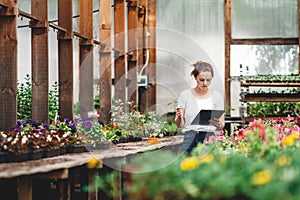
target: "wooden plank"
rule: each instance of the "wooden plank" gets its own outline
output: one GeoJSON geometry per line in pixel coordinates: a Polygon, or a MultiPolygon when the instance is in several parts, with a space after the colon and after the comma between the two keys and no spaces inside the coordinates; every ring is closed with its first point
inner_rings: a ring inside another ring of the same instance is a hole
{"type": "Polygon", "coordinates": [[[115,145],[109,149],[100,150],[82,153],[74,154],[67,154],[49,158],[45,158],[38,160],[33,160],[25,162],[13,163],[0,163],[0,179],[11,178],[23,176],[27,175],[28,176],[36,174],[52,172],[52,171],[64,169],[68,169],[79,166],[84,166],[92,158],[100,159],[100,160],[116,158],[117,157],[123,157],[140,153],[161,148],[178,144],[181,144],[183,140],[183,136],[173,136],[159,139],[157,144],[150,143],[146,140],[138,142],[134,142],[122,144],[115,145]]]}
{"type": "Polygon", "coordinates": [[[80,39],[80,53],[79,58],[80,65],[79,69],[80,69],[79,75],[80,83],[79,90],[80,112],[81,117],[88,117],[89,113],[94,111],[94,105],[93,82],[93,51],[93,0],[79,0],[79,32],[84,35],[88,37],[88,40],[80,39]]]}
{"type": "Polygon", "coordinates": [[[300,98],[298,97],[293,97],[295,98],[291,97],[290,98],[278,97],[276,98],[272,97],[246,97],[240,100],[243,102],[299,102],[300,100],[300,98]]]}
{"type": "Polygon", "coordinates": [[[100,73],[99,71],[100,77],[99,84],[100,106],[100,120],[106,124],[110,121],[110,115],[112,100],[112,72],[111,61],[112,63],[111,54],[111,1],[103,1],[99,0],[100,12],[99,19],[99,23],[100,31],[99,29],[100,37],[100,42],[106,46],[100,46],[100,73]]]}
{"type": "Polygon", "coordinates": [[[48,122],[48,117],[49,105],[48,101],[49,83],[49,68],[48,35],[48,28],[46,24],[48,17],[48,0],[32,0],[31,5],[31,13],[42,21],[31,23],[32,51],[31,55],[32,63],[32,114],[31,119],[42,122],[48,122]]]}
{"type": "MultiPolygon", "coordinates": [[[[17,60],[18,55],[17,52],[18,45],[17,34],[17,16],[0,16],[0,36],[1,34],[0,43],[0,97],[0,130],[8,130],[12,128],[16,124],[17,118],[17,67],[18,69],[17,60]]],[[[18,4],[11,0],[7,0],[2,3],[5,3],[11,7],[16,7],[18,4]]]]}
{"type": "Polygon", "coordinates": [[[225,0],[225,10],[224,14],[225,14],[224,18],[225,40],[225,72],[224,76],[225,90],[225,101],[224,103],[225,107],[230,107],[231,105],[231,91],[230,66],[231,45],[232,31],[232,0],[225,0]]]}
{"type": "Polygon", "coordinates": [[[131,0],[133,1],[128,1],[127,8],[128,6],[127,15],[127,20],[128,32],[127,36],[128,44],[127,67],[128,71],[128,77],[130,80],[130,82],[128,86],[128,101],[132,102],[134,106],[135,105],[137,104],[137,72],[138,62],[137,64],[138,57],[137,53],[138,37],[138,29],[137,31],[138,25],[138,13],[137,0],[131,0]]]}
{"type": "Polygon", "coordinates": [[[66,29],[68,32],[61,32],[63,31],[58,32],[58,55],[59,79],[58,83],[59,87],[59,115],[62,119],[66,118],[73,119],[73,60],[73,36],[72,31],[73,27],[72,18],[73,14],[72,9],[72,0],[58,0],[58,25],[66,29]]]}
{"type": "Polygon", "coordinates": [[[298,38],[249,38],[245,39],[231,39],[231,45],[298,45],[299,43],[298,38]]]}
{"type": "Polygon", "coordinates": [[[24,177],[20,177],[18,181],[18,200],[31,200],[33,199],[32,190],[32,181],[31,177],[27,177],[28,176],[24,177]]]}
{"type": "Polygon", "coordinates": [[[115,58],[114,63],[115,67],[114,82],[114,88],[115,92],[114,96],[115,100],[121,100],[124,104],[126,100],[126,94],[125,90],[126,86],[126,76],[125,55],[125,18],[125,4],[124,0],[114,0],[114,47],[120,52],[117,54],[115,54],[115,58]]]}
{"type": "Polygon", "coordinates": [[[276,87],[274,86],[279,87],[300,87],[300,83],[296,82],[264,82],[266,83],[262,82],[243,82],[242,81],[241,86],[245,87],[256,86],[271,86],[276,87]]]}
{"type": "Polygon", "coordinates": [[[38,179],[67,179],[69,176],[69,170],[67,169],[59,169],[61,170],[57,170],[46,173],[38,174],[33,176],[33,178],[38,179]]]}

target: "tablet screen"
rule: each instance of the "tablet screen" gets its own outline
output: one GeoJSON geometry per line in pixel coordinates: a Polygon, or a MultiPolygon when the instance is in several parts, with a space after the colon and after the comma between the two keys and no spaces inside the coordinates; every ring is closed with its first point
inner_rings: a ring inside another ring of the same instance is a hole
{"type": "Polygon", "coordinates": [[[223,110],[200,110],[200,111],[195,118],[192,123],[192,124],[197,125],[210,125],[210,123],[208,121],[213,118],[220,118],[225,111],[223,110]]]}

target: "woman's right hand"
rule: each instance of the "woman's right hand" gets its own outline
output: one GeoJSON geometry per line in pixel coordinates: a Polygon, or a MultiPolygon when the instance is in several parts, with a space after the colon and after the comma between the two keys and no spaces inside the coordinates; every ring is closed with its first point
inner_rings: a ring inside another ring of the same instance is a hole
{"type": "Polygon", "coordinates": [[[184,116],[184,107],[176,107],[176,116],[177,118],[181,118],[181,120],[184,116]]]}
{"type": "Polygon", "coordinates": [[[176,111],[175,122],[178,127],[183,127],[184,123],[184,107],[180,106],[178,107],[176,107],[176,111]]]}

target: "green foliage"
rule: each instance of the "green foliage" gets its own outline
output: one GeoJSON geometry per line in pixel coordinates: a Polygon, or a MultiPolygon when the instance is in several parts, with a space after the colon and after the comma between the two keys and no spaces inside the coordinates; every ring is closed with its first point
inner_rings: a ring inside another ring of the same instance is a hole
{"type": "Polygon", "coordinates": [[[300,113],[300,103],[298,102],[255,102],[257,103],[252,103],[248,104],[249,108],[249,116],[256,117],[262,117],[260,116],[268,117],[287,116],[298,116],[298,113],[300,113]]]}
{"type": "MultiPolygon", "coordinates": [[[[18,120],[32,119],[31,118],[32,97],[32,88],[31,79],[29,75],[27,74],[24,79],[25,79],[25,83],[18,83],[18,90],[17,99],[18,103],[17,112],[17,116],[18,120]]],[[[52,87],[49,91],[49,121],[53,121],[58,111],[58,86],[56,81],[52,86],[52,87]]]]}
{"type": "Polygon", "coordinates": [[[287,119],[278,121],[254,121],[247,127],[238,133],[228,136],[227,139],[233,141],[231,147],[231,151],[226,151],[222,143],[227,142],[223,139],[219,138],[219,145],[204,144],[206,145],[200,145],[193,151],[191,156],[184,155],[179,156],[174,153],[165,151],[158,151],[159,156],[150,157],[149,154],[145,154],[145,159],[137,159],[130,163],[132,169],[156,169],[157,163],[161,163],[171,158],[175,161],[158,170],[145,173],[130,173],[130,179],[125,180],[126,187],[125,194],[130,200],[143,199],[147,200],[158,199],[162,200],[167,199],[187,199],[192,200],[205,199],[255,199],[259,200],[272,199],[300,199],[300,192],[296,188],[300,188],[300,181],[299,177],[300,171],[299,167],[300,163],[300,148],[299,126],[291,120],[287,119]]]}
{"type": "Polygon", "coordinates": [[[17,99],[18,103],[17,112],[17,118],[20,119],[30,119],[31,117],[31,105],[32,93],[32,89],[31,91],[32,86],[30,78],[31,77],[27,74],[25,78],[25,83],[18,83],[18,94],[17,99]]]}
{"type": "Polygon", "coordinates": [[[58,115],[58,85],[56,81],[52,86],[52,89],[49,90],[49,119],[50,121],[54,121],[56,116],[58,115]]]}

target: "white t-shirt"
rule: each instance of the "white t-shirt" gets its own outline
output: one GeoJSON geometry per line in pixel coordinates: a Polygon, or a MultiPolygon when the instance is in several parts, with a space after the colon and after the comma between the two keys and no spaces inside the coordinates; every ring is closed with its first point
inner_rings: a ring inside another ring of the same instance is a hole
{"type": "Polygon", "coordinates": [[[190,125],[200,110],[205,109],[210,109],[223,110],[224,108],[224,99],[221,94],[221,93],[217,91],[211,90],[211,94],[208,98],[204,99],[199,99],[194,96],[192,92],[192,89],[187,89],[183,91],[182,91],[180,95],[179,96],[177,106],[183,106],[184,108],[185,125],[190,125]]]}

